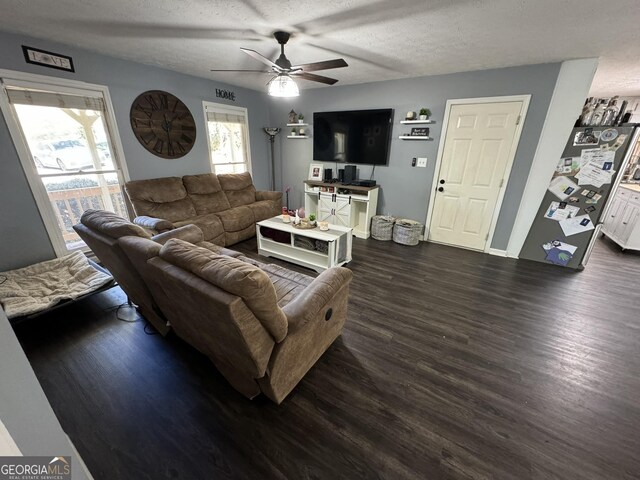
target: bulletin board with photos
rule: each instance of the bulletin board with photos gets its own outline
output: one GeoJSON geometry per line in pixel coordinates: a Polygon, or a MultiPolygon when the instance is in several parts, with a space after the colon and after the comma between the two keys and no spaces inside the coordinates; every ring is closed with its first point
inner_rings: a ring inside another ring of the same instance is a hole
{"type": "Polygon", "coordinates": [[[590,242],[621,167],[633,128],[625,127],[604,127],[600,128],[575,128],[561,157],[558,161],[544,198],[519,257],[549,262],[557,265],[577,268],[590,242]]]}

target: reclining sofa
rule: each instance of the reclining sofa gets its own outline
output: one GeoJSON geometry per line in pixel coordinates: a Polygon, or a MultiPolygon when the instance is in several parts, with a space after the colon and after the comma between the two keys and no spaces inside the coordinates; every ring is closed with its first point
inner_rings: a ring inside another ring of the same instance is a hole
{"type": "Polygon", "coordinates": [[[281,214],[282,202],[282,193],[271,191],[256,191],[250,173],[234,174],[211,174],[205,174],[132,181],[126,182],[125,189],[136,215],[134,222],[156,233],[164,230],[191,224],[197,225],[203,232],[205,240],[221,246],[228,246],[255,236],[255,226],[256,222],[281,214]]]}
{"type": "Polygon", "coordinates": [[[161,244],[172,238],[179,238],[216,252],[234,256],[242,255],[237,252],[225,249],[209,242],[204,242],[202,231],[197,227],[190,225],[163,232],[152,237],[147,230],[111,212],[91,209],[83,213],[79,224],[73,226],[74,229],[112,275],[132,302],[136,304],[140,312],[164,337],[169,331],[168,321],[157,305],[146,284],[129,259],[122,250],[118,242],[121,237],[130,236],[151,239],[156,243],[161,244]]]}
{"type": "Polygon", "coordinates": [[[91,211],[84,214],[80,225],[74,227],[109,269],[118,268],[119,276],[112,271],[124,290],[136,303],[142,299],[145,303],[140,312],[146,316],[150,312],[167,325],[167,321],[177,335],[211,359],[221,373],[234,388],[249,399],[261,393],[280,404],[340,334],[346,321],[349,286],[352,276],[350,269],[339,267],[328,269],[315,278],[272,264],[263,263],[205,241],[202,231],[194,225],[185,226],[152,237],[143,229],[109,212],[91,211]]]}

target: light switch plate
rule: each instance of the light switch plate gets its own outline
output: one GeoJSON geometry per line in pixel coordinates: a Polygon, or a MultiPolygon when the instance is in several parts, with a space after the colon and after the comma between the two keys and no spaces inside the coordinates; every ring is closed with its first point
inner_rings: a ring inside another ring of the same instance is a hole
{"type": "Polygon", "coordinates": [[[426,167],[427,165],[427,158],[425,157],[418,157],[417,160],[417,167],[426,167]]]}

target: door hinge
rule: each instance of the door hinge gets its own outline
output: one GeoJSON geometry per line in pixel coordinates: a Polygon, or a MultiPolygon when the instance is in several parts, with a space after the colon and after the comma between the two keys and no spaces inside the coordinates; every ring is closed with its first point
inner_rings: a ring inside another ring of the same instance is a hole
{"type": "Polygon", "coordinates": [[[519,125],[521,120],[521,115],[518,115],[517,119],[516,120],[516,125],[519,125]]]}
{"type": "Polygon", "coordinates": [[[504,179],[501,179],[500,183],[499,188],[502,188],[504,184],[504,179]]]}
{"type": "Polygon", "coordinates": [[[489,237],[489,233],[487,233],[485,239],[485,241],[488,241],[489,237]]]}

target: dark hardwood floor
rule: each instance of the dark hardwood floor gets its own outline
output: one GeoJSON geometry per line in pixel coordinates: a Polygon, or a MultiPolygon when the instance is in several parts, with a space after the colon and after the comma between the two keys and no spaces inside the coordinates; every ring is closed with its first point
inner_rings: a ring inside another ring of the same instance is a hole
{"type": "MultiPolygon", "coordinates": [[[[542,264],[501,258],[433,244],[406,247],[386,242],[354,240],[353,280],[348,321],[344,332],[280,407],[262,398],[250,402],[232,390],[208,360],[175,337],[146,336],[142,324],[116,321],[112,307],[126,300],[119,288],[16,327],[16,331],[58,418],[97,480],[106,479],[497,479],[640,479],[640,255],[622,252],[608,240],[599,241],[587,270],[580,273],[542,264]]],[[[256,252],[253,239],[235,247],[248,253],[256,252]]]]}

